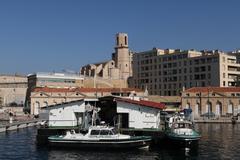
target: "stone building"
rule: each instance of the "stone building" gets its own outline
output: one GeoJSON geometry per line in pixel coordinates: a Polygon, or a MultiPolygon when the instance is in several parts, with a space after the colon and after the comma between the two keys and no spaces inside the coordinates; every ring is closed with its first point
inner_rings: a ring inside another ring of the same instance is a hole
{"type": "Polygon", "coordinates": [[[144,91],[138,89],[124,88],[56,88],[42,87],[38,87],[34,89],[33,89],[30,96],[31,100],[30,99],[31,105],[31,114],[37,115],[42,107],[44,107],[52,105],[59,104],[72,101],[80,100],[86,98],[94,98],[106,96],[114,96],[129,97],[133,96],[144,97],[144,91]]]}
{"type": "Polygon", "coordinates": [[[28,76],[28,86],[31,90],[32,89],[36,87],[46,87],[44,86],[53,87],[83,87],[83,83],[84,77],[76,73],[76,74],[69,73],[65,73],[47,72],[36,72],[38,73],[30,74],[28,76]]]}
{"type": "MultiPolygon", "coordinates": [[[[94,77],[94,76],[105,79],[122,79],[126,81],[132,74],[132,55],[133,53],[129,51],[128,44],[128,35],[125,33],[120,33],[116,34],[116,44],[115,51],[112,55],[112,59],[108,61],[104,62],[89,64],[86,65],[81,68],[80,71],[81,74],[87,77],[94,77]]],[[[126,83],[122,84],[125,85],[126,83]]]]}
{"type": "Polygon", "coordinates": [[[167,49],[166,50],[154,48],[151,50],[133,54],[133,76],[130,82],[130,87],[140,88],[143,89],[147,87],[150,95],[173,96],[180,95],[181,91],[185,88],[186,89],[194,87],[202,87],[209,86],[224,87],[235,86],[240,75],[240,62],[237,61],[238,57],[237,54],[231,54],[222,52],[218,50],[210,51],[200,51],[190,50],[182,51],[178,49],[175,50],[167,49]]]}
{"type": "Polygon", "coordinates": [[[184,91],[182,94],[182,109],[186,109],[191,108],[193,112],[194,119],[198,119],[203,117],[204,115],[208,116],[208,115],[215,118],[220,118],[229,117],[229,118],[240,113],[240,87],[194,87],[184,91]]]}
{"type": "Polygon", "coordinates": [[[60,88],[72,88],[83,87],[84,85],[84,77],[78,74],[66,73],[45,72],[44,72],[36,72],[38,73],[30,74],[27,76],[28,82],[28,86],[26,98],[26,106],[29,108],[31,104],[30,98],[31,94],[31,93],[35,88],[40,87],[60,88]]]}
{"type": "Polygon", "coordinates": [[[25,102],[26,95],[27,89],[27,78],[26,76],[16,75],[0,75],[0,106],[23,106],[25,102]]]}

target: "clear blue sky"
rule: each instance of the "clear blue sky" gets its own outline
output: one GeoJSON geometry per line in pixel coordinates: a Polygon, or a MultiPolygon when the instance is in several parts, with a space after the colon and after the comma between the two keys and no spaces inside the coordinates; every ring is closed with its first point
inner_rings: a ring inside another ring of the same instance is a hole
{"type": "Polygon", "coordinates": [[[4,0],[0,0],[0,73],[24,73],[24,74],[41,71],[60,71],[64,69],[79,71],[80,66],[89,63],[107,60],[111,58],[111,54],[114,50],[115,36],[116,32],[126,32],[129,36],[129,45],[131,50],[138,51],[150,50],[154,47],[163,48],[172,48],[189,49],[193,48],[198,50],[207,49],[218,49],[226,51],[234,50],[240,47],[240,14],[239,9],[240,5],[240,1],[236,0],[164,0],[89,0],[4,0]]]}

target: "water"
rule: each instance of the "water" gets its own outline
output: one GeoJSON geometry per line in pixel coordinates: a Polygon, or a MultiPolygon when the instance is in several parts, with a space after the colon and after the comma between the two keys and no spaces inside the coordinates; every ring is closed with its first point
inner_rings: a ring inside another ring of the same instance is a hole
{"type": "Polygon", "coordinates": [[[240,124],[235,125],[229,124],[198,124],[197,128],[202,134],[202,138],[199,142],[198,149],[193,149],[189,151],[182,149],[174,149],[162,147],[160,148],[156,148],[150,151],[146,150],[128,151],[123,151],[119,152],[108,150],[110,151],[90,151],[72,150],[68,150],[50,149],[46,147],[36,147],[36,138],[37,128],[33,127],[12,131],[5,133],[0,133],[0,160],[11,159],[26,160],[30,159],[35,160],[41,159],[42,160],[46,159],[55,160],[81,160],[119,160],[123,159],[136,160],[182,160],[180,159],[188,160],[193,159],[200,160],[204,159],[213,160],[230,160],[239,159],[240,155],[240,124]]]}

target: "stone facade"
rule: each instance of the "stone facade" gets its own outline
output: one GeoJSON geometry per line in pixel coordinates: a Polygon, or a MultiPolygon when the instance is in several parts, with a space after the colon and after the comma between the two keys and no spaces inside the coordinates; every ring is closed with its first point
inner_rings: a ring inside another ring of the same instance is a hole
{"type": "Polygon", "coordinates": [[[0,106],[7,106],[11,105],[18,106],[23,106],[25,102],[26,95],[27,89],[27,77],[18,75],[0,75],[0,106]]]}
{"type": "Polygon", "coordinates": [[[55,88],[41,87],[39,88],[35,88],[31,93],[31,114],[33,114],[37,115],[42,107],[68,102],[78,100],[80,100],[87,97],[92,98],[107,96],[126,96],[124,97],[133,96],[143,97],[144,93],[143,91],[138,89],[122,88],[55,88]]]}
{"type": "Polygon", "coordinates": [[[146,88],[149,90],[149,94],[154,95],[169,96],[173,96],[180,95],[181,91],[185,88],[212,86],[221,87],[235,86],[237,79],[240,75],[240,62],[237,61],[238,58],[236,54],[231,54],[222,52],[217,50],[213,51],[200,51],[190,50],[182,51],[178,49],[174,50],[168,49],[164,50],[155,48],[153,50],[137,53],[133,55],[133,76],[130,82],[130,87],[140,88],[142,89],[146,88]]]}
{"type": "Polygon", "coordinates": [[[79,75],[80,74],[61,73],[49,72],[50,73],[44,72],[37,72],[39,73],[29,74],[28,77],[28,87],[27,91],[26,100],[27,107],[30,107],[31,103],[30,99],[31,93],[36,87],[41,87],[60,88],[72,88],[83,87],[84,85],[84,77],[79,75]]]}
{"type": "Polygon", "coordinates": [[[211,113],[211,117],[214,113],[214,116],[216,118],[231,117],[240,113],[240,87],[195,87],[187,90],[182,93],[182,109],[186,109],[190,108],[192,109],[194,118],[197,119],[201,118],[204,114],[207,115],[207,113],[211,113]]]}

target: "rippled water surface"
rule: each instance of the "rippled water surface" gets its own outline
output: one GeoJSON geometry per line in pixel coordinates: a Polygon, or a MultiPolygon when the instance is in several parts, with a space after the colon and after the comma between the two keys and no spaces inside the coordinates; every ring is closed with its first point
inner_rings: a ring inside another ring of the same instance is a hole
{"type": "Polygon", "coordinates": [[[70,150],[64,150],[50,149],[46,147],[36,147],[36,138],[37,128],[33,127],[24,129],[20,129],[16,131],[12,131],[5,133],[0,133],[0,160],[11,159],[16,159],[20,160],[24,159],[33,159],[68,160],[101,160],[99,159],[108,160],[118,160],[122,159],[139,160],[147,160],[151,159],[160,160],[172,160],[189,159],[204,160],[202,159],[215,160],[240,159],[240,124],[235,125],[229,124],[199,124],[195,127],[202,133],[202,138],[199,142],[198,149],[193,149],[189,151],[185,151],[184,149],[173,149],[169,148],[167,149],[163,146],[160,148],[156,148],[150,151],[146,150],[128,151],[120,151],[120,152],[108,150],[109,151],[92,151],[70,150]]]}

